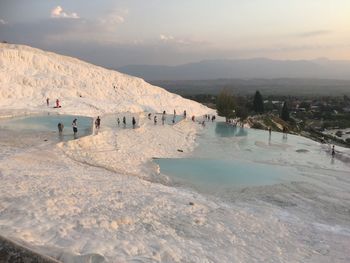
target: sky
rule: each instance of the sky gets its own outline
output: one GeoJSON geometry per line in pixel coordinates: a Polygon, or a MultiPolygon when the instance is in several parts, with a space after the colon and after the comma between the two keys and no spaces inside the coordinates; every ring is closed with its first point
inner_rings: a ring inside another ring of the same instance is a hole
{"type": "Polygon", "coordinates": [[[24,44],[83,59],[96,64],[111,68],[134,64],[155,64],[174,65],[210,59],[234,59],[262,57],[275,59],[290,60],[325,58],[337,60],[350,60],[350,0],[344,0],[138,0],[101,0],[97,1],[75,0],[0,0],[0,41],[19,44],[24,44]]]}

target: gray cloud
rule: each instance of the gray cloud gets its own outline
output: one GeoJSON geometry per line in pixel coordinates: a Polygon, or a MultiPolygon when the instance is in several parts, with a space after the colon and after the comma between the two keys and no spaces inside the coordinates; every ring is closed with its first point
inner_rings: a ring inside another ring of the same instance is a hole
{"type": "Polygon", "coordinates": [[[330,30],[316,30],[312,31],[305,32],[298,34],[298,36],[304,38],[315,37],[319,36],[328,35],[332,33],[334,33],[330,30]]]}
{"type": "Polygon", "coordinates": [[[61,6],[57,6],[51,10],[51,17],[54,18],[65,18],[78,19],[80,18],[77,13],[74,12],[70,13],[66,13],[61,6]]]}

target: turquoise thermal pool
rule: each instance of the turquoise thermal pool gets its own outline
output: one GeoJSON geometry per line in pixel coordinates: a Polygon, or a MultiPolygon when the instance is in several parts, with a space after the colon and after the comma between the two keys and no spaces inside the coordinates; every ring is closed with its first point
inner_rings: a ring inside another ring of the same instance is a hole
{"type": "Polygon", "coordinates": [[[160,167],[160,173],[168,177],[174,185],[189,186],[198,190],[211,193],[219,193],[223,191],[248,187],[271,185],[296,181],[306,181],[313,180],[308,175],[313,172],[318,174],[324,169],[328,172],[332,170],[348,171],[349,167],[342,162],[331,158],[329,151],[329,145],[323,145],[306,138],[289,134],[285,137],[282,133],[272,132],[270,137],[267,131],[234,127],[221,122],[215,123],[208,122],[202,132],[198,135],[196,148],[188,157],[177,159],[156,159],[155,161],[160,167]]]}

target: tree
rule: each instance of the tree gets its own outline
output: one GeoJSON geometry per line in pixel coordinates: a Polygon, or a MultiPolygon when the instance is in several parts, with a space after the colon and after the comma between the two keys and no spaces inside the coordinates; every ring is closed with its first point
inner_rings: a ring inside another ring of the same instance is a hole
{"type": "Polygon", "coordinates": [[[262,96],[259,91],[256,91],[254,98],[253,105],[253,109],[256,113],[260,113],[260,114],[264,112],[264,105],[262,96]]]}
{"type": "Polygon", "coordinates": [[[239,106],[237,106],[236,109],[236,116],[239,117],[241,121],[243,121],[249,116],[247,108],[241,105],[239,106]]]}
{"type": "Polygon", "coordinates": [[[224,91],[221,91],[217,98],[216,104],[217,112],[219,116],[223,116],[227,119],[234,117],[235,100],[231,93],[226,90],[222,90],[224,91]]]}
{"type": "Polygon", "coordinates": [[[282,108],[281,115],[281,119],[285,121],[288,121],[290,119],[289,116],[289,111],[286,101],[285,101],[282,108]]]}

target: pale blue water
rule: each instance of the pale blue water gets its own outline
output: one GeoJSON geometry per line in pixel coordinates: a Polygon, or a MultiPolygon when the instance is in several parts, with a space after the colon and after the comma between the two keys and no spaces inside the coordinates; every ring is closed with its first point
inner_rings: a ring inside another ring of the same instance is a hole
{"type": "Polygon", "coordinates": [[[161,172],[170,177],[177,183],[184,185],[189,185],[195,188],[198,188],[207,192],[218,192],[222,190],[265,185],[288,182],[292,180],[301,180],[302,178],[296,175],[294,170],[279,166],[264,164],[248,162],[240,160],[201,159],[191,158],[187,158],[185,159],[161,159],[156,161],[161,167],[161,172]]]}
{"type": "Polygon", "coordinates": [[[294,181],[304,181],[309,179],[304,174],[305,168],[349,170],[343,163],[333,160],[327,151],[328,147],[303,137],[290,135],[286,138],[280,133],[273,132],[270,138],[267,131],[248,129],[230,126],[225,123],[213,123],[209,122],[202,133],[197,138],[198,145],[188,159],[158,159],[154,161],[160,166],[160,172],[170,178],[176,184],[187,185],[206,192],[218,192],[222,190],[265,185],[270,185],[294,181]]]}
{"type": "Polygon", "coordinates": [[[0,128],[11,130],[12,129],[17,131],[21,130],[34,131],[47,132],[51,132],[57,134],[57,138],[64,141],[69,140],[74,138],[73,133],[72,126],[72,122],[76,117],[78,126],[78,131],[77,138],[89,135],[92,133],[92,118],[80,116],[62,115],[51,114],[49,115],[42,115],[32,116],[18,117],[0,120],[0,128]],[[60,122],[63,123],[64,127],[63,133],[59,137],[57,124],[60,122]]]}

